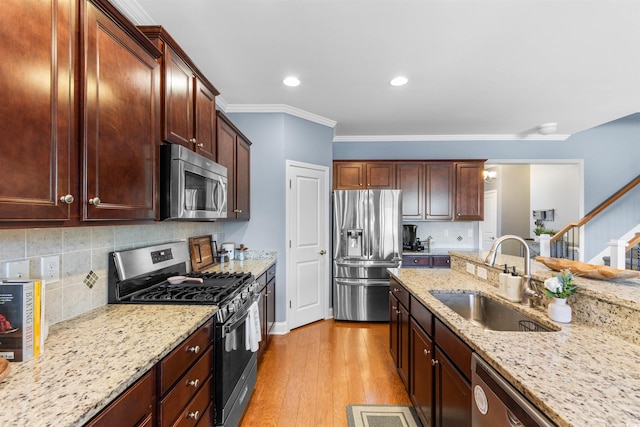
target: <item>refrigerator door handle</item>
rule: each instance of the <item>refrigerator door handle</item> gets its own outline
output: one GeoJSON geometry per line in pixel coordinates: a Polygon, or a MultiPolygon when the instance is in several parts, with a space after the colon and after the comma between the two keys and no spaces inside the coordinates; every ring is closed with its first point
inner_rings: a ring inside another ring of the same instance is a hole
{"type": "Polygon", "coordinates": [[[396,268],[400,266],[401,259],[393,260],[388,262],[370,261],[362,261],[358,260],[356,261],[352,261],[341,259],[336,259],[335,262],[336,266],[352,267],[365,268],[396,268]]]}
{"type": "Polygon", "coordinates": [[[338,285],[359,286],[389,286],[389,281],[387,280],[356,279],[352,279],[336,278],[336,282],[338,285]]]}

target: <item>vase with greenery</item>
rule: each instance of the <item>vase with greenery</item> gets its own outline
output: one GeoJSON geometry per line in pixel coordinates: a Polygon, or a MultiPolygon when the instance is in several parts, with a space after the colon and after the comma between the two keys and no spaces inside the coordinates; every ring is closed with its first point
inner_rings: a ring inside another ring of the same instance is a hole
{"type": "Polygon", "coordinates": [[[548,305],[548,315],[552,320],[563,323],[569,323],[572,319],[572,312],[571,307],[566,304],[566,298],[576,293],[577,287],[574,282],[574,275],[568,270],[563,270],[556,277],[558,286],[553,290],[546,288],[546,295],[555,300],[548,305]]]}

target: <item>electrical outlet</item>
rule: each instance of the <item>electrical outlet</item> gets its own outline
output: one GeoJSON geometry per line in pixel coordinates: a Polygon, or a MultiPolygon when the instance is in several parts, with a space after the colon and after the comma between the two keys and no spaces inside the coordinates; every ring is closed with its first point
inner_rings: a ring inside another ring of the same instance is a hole
{"type": "Polygon", "coordinates": [[[42,279],[46,281],[46,283],[52,283],[60,281],[60,267],[59,256],[55,255],[56,256],[41,257],[41,273],[42,279]]]}
{"type": "Polygon", "coordinates": [[[466,271],[471,274],[474,275],[475,275],[475,265],[467,262],[466,265],[466,271]]]}
{"type": "Polygon", "coordinates": [[[29,260],[22,260],[20,261],[14,261],[6,263],[6,277],[10,279],[29,279],[29,260]]]}
{"type": "Polygon", "coordinates": [[[487,271],[485,268],[478,266],[476,272],[478,277],[482,279],[487,280],[487,271]]]}

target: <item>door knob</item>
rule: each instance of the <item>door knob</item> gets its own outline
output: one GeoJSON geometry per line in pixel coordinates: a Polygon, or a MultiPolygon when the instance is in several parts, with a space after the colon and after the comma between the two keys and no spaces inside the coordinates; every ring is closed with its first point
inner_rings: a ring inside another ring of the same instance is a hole
{"type": "Polygon", "coordinates": [[[318,253],[321,255],[325,255],[326,253],[326,251],[324,250],[322,250],[318,253]]]}
{"type": "Polygon", "coordinates": [[[62,196],[60,197],[60,201],[68,204],[72,204],[74,200],[74,197],[70,194],[66,194],[68,195],[62,196]]]}

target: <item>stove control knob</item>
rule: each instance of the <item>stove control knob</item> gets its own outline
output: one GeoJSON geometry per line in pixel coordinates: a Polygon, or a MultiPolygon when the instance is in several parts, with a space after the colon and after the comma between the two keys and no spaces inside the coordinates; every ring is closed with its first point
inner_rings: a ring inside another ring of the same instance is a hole
{"type": "Polygon", "coordinates": [[[227,306],[227,310],[230,314],[231,313],[235,312],[235,304],[234,302],[230,302],[227,306]]]}

